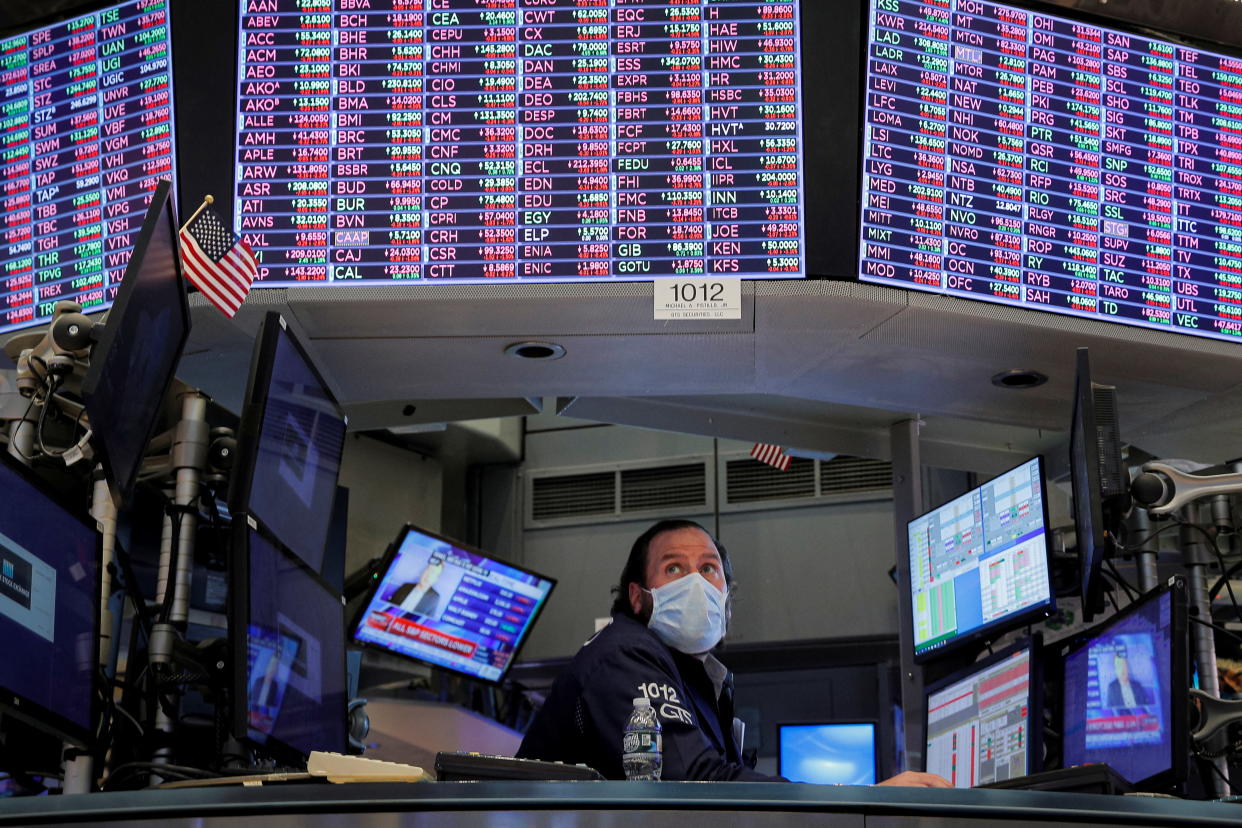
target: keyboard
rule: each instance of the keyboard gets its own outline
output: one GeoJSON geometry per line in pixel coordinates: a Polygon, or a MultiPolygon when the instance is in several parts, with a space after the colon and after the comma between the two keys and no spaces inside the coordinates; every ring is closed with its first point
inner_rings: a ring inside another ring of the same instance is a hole
{"type": "Polygon", "coordinates": [[[430,777],[422,768],[411,765],[372,759],[364,757],[317,751],[311,751],[308,761],[307,769],[310,775],[316,777],[323,777],[334,783],[396,781],[417,782],[428,781],[430,777]]]}
{"type": "Polygon", "coordinates": [[[599,772],[587,766],[466,752],[439,752],[436,757],[436,776],[439,781],[477,781],[500,780],[551,781],[595,781],[605,779],[599,772]]]}

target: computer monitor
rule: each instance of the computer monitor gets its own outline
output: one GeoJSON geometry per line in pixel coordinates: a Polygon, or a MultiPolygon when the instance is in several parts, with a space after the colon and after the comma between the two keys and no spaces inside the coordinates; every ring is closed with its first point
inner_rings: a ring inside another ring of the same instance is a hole
{"type": "Polygon", "coordinates": [[[871,785],[877,781],[877,727],[875,722],[852,721],[814,723],[778,724],[777,729],[778,774],[794,782],[849,785],[871,785]]]}
{"type": "Polygon", "coordinates": [[[503,680],[555,585],[554,580],[490,557],[441,536],[407,524],[387,553],[360,613],[352,627],[353,640],[492,684],[503,680]]]}
{"type": "Polygon", "coordinates": [[[288,762],[303,759],[313,750],[344,752],[346,747],[347,700],[346,695],[344,609],[339,594],[330,589],[320,577],[268,535],[264,526],[244,514],[236,519],[231,577],[230,639],[233,658],[233,733],[240,739],[288,762]]]}
{"type": "Polygon", "coordinates": [[[96,718],[99,633],[101,536],[93,522],[66,506],[35,480],[31,473],[8,457],[0,454],[0,598],[0,634],[4,655],[0,660],[0,714],[16,716],[57,737],[87,748],[96,718]]]}
{"type": "Polygon", "coordinates": [[[1187,723],[1189,675],[1187,635],[1188,618],[1186,585],[1181,578],[1175,578],[1166,586],[1141,598],[1114,616],[1065,653],[1063,700],[1063,759],[1066,767],[1090,763],[1106,763],[1136,787],[1154,790],[1177,784],[1185,778],[1188,752],[1187,723]]]}
{"type": "Polygon", "coordinates": [[[908,523],[908,534],[914,651],[917,659],[989,634],[999,633],[1050,611],[1055,603],[1049,573],[1049,533],[1042,457],[1035,457],[908,523]]]}
{"type": "Polygon", "coordinates": [[[88,371],[83,384],[83,394],[93,436],[93,445],[117,506],[129,500],[147,447],[155,429],[191,326],[185,287],[181,275],[177,219],[168,179],[159,181],[152,193],[146,216],[100,340],[92,351],[88,371]]]}
{"type": "Polygon", "coordinates": [[[1092,383],[1088,348],[1078,348],[1076,356],[1076,376],[1070,436],[1070,462],[1076,546],[1078,550],[1083,619],[1089,621],[1104,610],[1102,563],[1110,551],[1111,540],[1130,505],[1129,476],[1122,455],[1118,426],[1115,388],[1092,383]]]}
{"type": "Polygon", "coordinates": [[[1040,770],[1042,742],[1042,673],[1040,669],[1040,637],[1034,636],[928,686],[925,691],[926,740],[925,770],[940,775],[957,787],[967,788],[1028,775],[1040,770]]]}
{"type": "Polygon", "coordinates": [[[261,326],[253,353],[238,446],[239,455],[231,501],[233,511],[252,513],[286,546],[318,573],[322,568],[333,510],[347,421],[337,401],[306,348],[279,313],[269,311],[261,326]]]}

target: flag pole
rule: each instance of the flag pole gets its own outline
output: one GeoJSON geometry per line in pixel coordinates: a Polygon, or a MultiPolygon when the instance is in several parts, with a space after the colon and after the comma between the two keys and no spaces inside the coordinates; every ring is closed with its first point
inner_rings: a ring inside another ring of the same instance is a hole
{"type": "Polygon", "coordinates": [[[184,231],[186,227],[190,223],[208,206],[214,202],[214,198],[211,194],[207,194],[204,198],[203,202],[194,212],[182,225],[179,231],[184,231]]]}

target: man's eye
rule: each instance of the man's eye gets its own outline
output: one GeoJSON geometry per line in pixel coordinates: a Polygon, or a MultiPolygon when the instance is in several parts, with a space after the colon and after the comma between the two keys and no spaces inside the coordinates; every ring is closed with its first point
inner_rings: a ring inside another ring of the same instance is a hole
{"type": "Polygon", "coordinates": [[[678,564],[671,564],[666,567],[666,574],[676,574],[681,571],[681,566],[678,564]]]}
{"type": "Polygon", "coordinates": [[[714,574],[717,570],[716,565],[708,563],[702,566],[700,571],[704,574],[714,574]]]}

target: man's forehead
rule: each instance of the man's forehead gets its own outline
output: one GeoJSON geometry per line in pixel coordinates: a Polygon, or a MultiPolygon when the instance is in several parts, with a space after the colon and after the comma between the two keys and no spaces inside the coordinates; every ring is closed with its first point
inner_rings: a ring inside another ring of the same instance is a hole
{"type": "Polygon", "coordinates": [[[662,533],[652,540],[649,549],[649,560],[654,561],[670,557],[695,556],[706,554],[719,558],[719,553],[709,536],[701,530],[693,528],[685,528],[662,533]]]}

